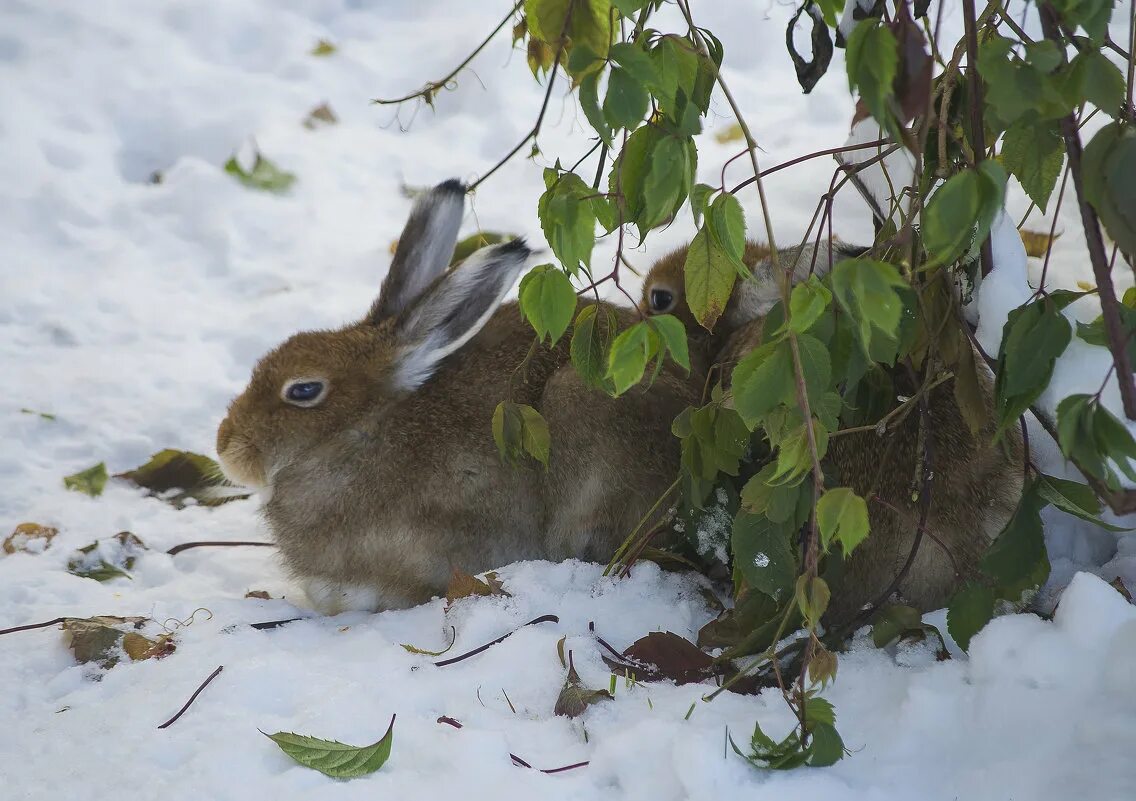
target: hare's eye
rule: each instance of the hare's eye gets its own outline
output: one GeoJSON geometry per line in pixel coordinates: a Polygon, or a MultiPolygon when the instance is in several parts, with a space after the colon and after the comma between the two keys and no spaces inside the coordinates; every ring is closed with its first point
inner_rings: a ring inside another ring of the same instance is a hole
{"type": "Polygon", "coordinates": [[[312,406],[322,400],[326,390],[326,386],[324,382],[316,380],[296,380],[285,385],[282,395],[285,400],[295,405],[304,406],[312,406]]]}
{"type": "Polygon", "coordinates": [[[659,288],[655,288],[650,291],[650,302],[652,311],[657,312],[666,312],[670,310],[674,303],[674,294],[668,290],[659,288]]]}

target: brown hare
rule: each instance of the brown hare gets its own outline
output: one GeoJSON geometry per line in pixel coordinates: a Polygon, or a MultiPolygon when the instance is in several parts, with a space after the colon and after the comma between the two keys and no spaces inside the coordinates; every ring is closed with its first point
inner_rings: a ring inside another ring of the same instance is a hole
{"type": "MultiPolygon", "coordinates": [[[[364,318],[337,330],[297,333],[259,361],[246,390],[233,401],[216,437],[222,468],[233,481],[266,489],[265,516],[288,566],[320,611],[397,608],[421,603],[444,591],[453,566],[475,573],[521,559],[607,558],[673,479],[678,469],[680,447],[669,431],[673,417],[698,398],[702,378],[665,370],[649,390],[633,390],[617,400],[587,387],[570,364],[567,334],[553,347],[539,346],[522,369],[535,335],[514,303],[503,303],[530,253],[521,240],[482,249],[448,271],[464,209],[464,186],[448,180],[421,197],[412,210],[378,297],[364,318]],[[535,407],[549,424],[552,446],[549,470],[534,463],[515,467],[503,463],[493,440],[491,422],[495,406],[505,398],[535,407]]],[[[614,309],[623,328],[639,317],[633,309],[614,309]]]]}
{"type": "MultiPolygon", "coordinates": [[[[961,580],[976,577],[981,556],[1014,512],[1022,487],[1022,445],[1017,431],[1010,431],[1000,444],[994,445],[993,382],[983,373],[981,387],[990,422],[974,436],[961,414],[949,380],[928,393],[929,448],[933,461],[933,481],[926,533],[915,559],[897,590],[906,601],[925,611],[944,606],[961,580]]],[[[840,486],[849,486],[868,500],[871,535],[851,556],[833,593],[826,620],[831,624],[851,620],[864,605],[876,600],[890,585],[910,555],[919,520],[919,507],[913,499],[913,479],[918,466],[918,413],[911,413],[884,438],[871,430],[831,438],[824,465],[840,486]]],[[[682,273],[685,251],[673,253],[656,264],[645,279],[641,308],[648,314],[673,313],[685,321],[692,340],[702,343],[704,364],[721,364],[727,384],[734,365],[761,342],[763,316],[781,297],[767,249],[751,242],[745,260],[755,277],[738,284],[712,335],[697,325],[685,302],[682,273]]],[[[830,271],[825,247],[813,265],[811,248],[781,250],[780,264],[793,270],[794,280],[830,271]]],[[[897,395],[911,396],[917,389],[903,370],[895,369],[892,376],[897,395]]],[[[834,249],[835,262],[861,254],[865,249],[842,246],[834,249]]]]}

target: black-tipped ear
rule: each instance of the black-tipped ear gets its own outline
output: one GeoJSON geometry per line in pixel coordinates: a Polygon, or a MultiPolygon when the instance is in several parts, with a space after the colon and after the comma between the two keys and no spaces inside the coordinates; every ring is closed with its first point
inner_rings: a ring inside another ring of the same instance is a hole
{"type": "Polygon", "coordinates": [[[401,350],[395,379],[401,388],[409,390],[416,388],[432,376],[439,362],[474,337],[498,308],[515,282],[531,251],[521,238],[507,243],[481,249],[465,260],[457,267],[441,276],[429,287],[396,319],[394,330],[401,350]]]}
{"type": "Polygon", "coordinates": [[[396,315],[409,306],[448,266],[452,258],[464,209],[465,186],[455,178],[439,184],[419,197],[416,201],[401,235],[387,275],[383,282],[379,296],[367,316],[367,321],[374,325],[382,320],[396,315]]]}

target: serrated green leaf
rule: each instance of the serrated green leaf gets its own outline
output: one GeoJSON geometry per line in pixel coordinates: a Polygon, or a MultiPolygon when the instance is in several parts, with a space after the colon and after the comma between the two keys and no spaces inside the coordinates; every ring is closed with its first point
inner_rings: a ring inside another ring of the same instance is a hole
{"type": "Polygon", "coordinates": [[[1109,235],[1125,253],[1136,253],[1136,126],[1112,122],[1099,130],[1085,148],[1082,168],[1085,197],[1097,212],[1109,235]]]}
{"type": "Polygon", "coordinates": [[[1046,550],[1040,513],[1045,504],[1038,490],[1038,484],[1035,480],[1025,489],[1013,516],[983,557],[981,564],[983,572],[994,580],[996,597],[1017,603],[1025,591],[1041,586],[1049,576],[1050,566],[1046,550]]]}
{"type": "Polygon", "coordinates": [[[853,550],[869,535],[869,520],[866,502],[850,488],[834,488],[826,491],[821,497],[816,506],[817,523],[821,534],[823,547],[826,551],[833,542],[840,542],[845,559],[849,557],[853,550]]]}
{"type": "Polygon", "coordinates": [[[522,279],[519,289],[519,305],[523,315],[530,323],[543,343],[546,336],[554,345],[568,328],[575,313],[577,302],[577,295],[567,275],[561,270],[549,263],[532,268],[522,279]]]}
{"type": "Polygon", "coordinates": [[[546,170],[546,181],[551,184],[538,200],[538,215],[547,241],[564,268],[574,275],[581,265],[588,267],[595,240],[595,207],[591,201],[596,192],[574,173],[564,173],[557,176],[554,170],[546,170]],[[548,173],[556,177],[549,182],[548,173]]]}
{"type": "Polygon", "coordinates": [[[812,767],[825,767],[833,765],[844,757],[846,750],[842,739],[834,726],[827,723],[819,723],[811,730],[811,738],[808,750],[808,765],[812,767]]]}
{"type": "Polygon", "coordinates": [[[739,512],[734,521],[731,543],[735,561],[735,567],[750,586],[776,600],[786,596],[794,584],[797,572],[796,560],[789,542],[791,533],[784,525],[774,523],[764,516],[739,512]]]}
{"type": "Polygon", "coordinates": [[[1027,194],[1044,214],[1054,188],[1064,160],[1064,142],[1055,124],[1025,119],[1015,123],[1006,131],[1002,147],[1002,155],[1005,166],[1018,180],[1027,194]]]}
{"type": "Polygon", "coordinates": [[[1072,80],[1082,96],[1110,116],[1115,117],[1120,113],[1125,96],[1125,78],[1118,67],[1100,50],[1091,49],[1079,52],[1071,64],[1072,80]]]}
{"type": "Polygon", "coordinates": [[[960,589],[951,600],[948,607],[947,620],[948,632],[963,651],[968,651],[973,636],[985,626],[993,617],[995,602],[994,592],[988,587],[971,582],[960,589]]]}
{"type": "Polygon", "coordinates": [[[795,378],[792,355],[787,342],[772,342],[755,349],[745,356],[734,369],[732,381],[735,407],[750,428],[756,427],[767,413],[780,403],[788,393],[794,392],[795,378]]]}
{"type": "Polygon", "coordinates": [[[380,769],[390,757],[393,740],[394,715],[388,728],[380,740],[368,746],[353,746],[334,741],[320,739],[288,732],[278,732],[274,734],[263,733],[277,744],[284,753],[303,766],[311,768],[333,778],[354,778],[372,773],[380,769]]]}
{"type": "Polygon", "coordinates": [[[724,310],[735,282],[737,273],[727,254],[715,238],[704,227],[699,230],[688,248],[684,270],[686,298],[691,312],[704,328],[711,331],[724,310]]]}
{"type": "Polygon", "coordinates": [[[1064,351],[1073,335],[1071,325],[1053,302],[1043,299],[1010,312],[1005,323],[998,358],[999,362],[995,383],[995,393],[1000,429],[1016,423],[1018,419],[1047,387],[1057,359],[1064,351]]]}
{"type": "Polygon", "coordinates": [[[547,423],[538,411],[530,406],[522,404],[518,406],[522,419],[521,444],[525,451],[544,466],[547,471],[549,466],[550,448],[550,435],[547,423]]]}
{"type": "Polygon", "coordinates": [[[707,227],[711,235],[721,246],[744,278],[749,274],[743,260],[746,242],[746,229],[744,213],[738,200],[731,193],[722,193],[713,202],[708,213],[707,227]]]}
{"type": "Polygon", "coordinates": [[[101,462],[96,465],[64,478],[63,483],[67,490],[78,491],[93,497],[99,497],[104,490],[108,477],[105,463],[101,462]]]}
{"type": "Polygon", "coordinates": [[[646,114],[649,104],[648,92],[627,70],[614,66],[609,72],[607,89],[603,105],[604,120],[614,129],[634,130],[646,114]]]}
{"type": "Polygon", "coordinates": [[[874,645],[878,648],[885,647],[906,634],[922,628],[922,615],[918,610],[910,606],[899,604],[890,604],[880,609],[874,620],[871,634],[874,645]]]}
{"type": "Polygon", "coordinates": [[[688,171],[685,142],[675,137],[665,135],[651,151],[651,162],[643,187],[643,217],[642,224],[648,228],[652,228],[665,220],[674,210],[683,191],[684,178],[688,171]]]}
{"type": "Polygon", "coordinates": [[[641,321],[622,332],[616,337],[609,352],[607,373],[606,377],[613,382],[615,394],[619,395],[642,380],[648,362],[657,354],[659,344],[657,336],[645,321],[641,321]]]}
{"type": "Polygon", "coordinates": [[[599,105],[598,96],[598,90],[599,72],[593,72],[586,75],[580,83],[578,93],[581,106],[588,121],[606,145],[611,148],[613,141],[613,134],[599,105]]]}
{"type": "Polygon", "coordinates": [[[1003,168],[994,161],[986,160],[981,163],[978,169],[967,169],[953,176],[934,193],[924,211],[922,233],[925,245],[937,264],[950,263],[965,253],[973,242],[977,244],[985,240],[996,214],[1001,210],[1006,175],[1003,168]]]}
{"type": "Polygon", "coordinates": [[[894,339],[898,332],[904,308],[904,301],[897,289],[906,289],[907,285],[894,265],[880,261],[868,259],[850,259],[835,264],[832,275],[832,287],[834,295],[856,324],[861,344],[865,352],[870,353],[873,339],[872,329],[876,329],[886,336],[894,339]]]}
{"type": "Polygon", "coordinates": [[[698,183],[692,189],[690,195],[690,205],[695,225],[700,226],[702,217],[707,210],[707,202],[709,198],[717,189],[706,184],[698,183]]]}
{"type": "Polygon", "coordinates": [[[582,308],[577,316],[570,345],[570,355],[573,364],[583,380],[590,387],[608,392],[614,391],[610,381],[606,377],[609,351],[616,334],[617,324],[614,312],[605,304],[596,303],[582,308]]]}
{"type": "Polygon", "coordinates": [[[831,591],[824,579],[816,576],[801,575],[797,579],[795,587],[795,598],[806,626],[811,630],[816,628],[827,609],[831,596],[831,591]]]}
{"type": "Polygon", "coordinates": [[[612,38],[612,27],[611,0],[524,0],[524,9],[529,31],[531,36],[553,45],[560,43],[562,34],[566,35],[573,47],[584,46],[601,58],[607,58],[612,38]]]}
{"type": "Polygon", "coordinates": [[[799,283],[793,288],[790,303],[790,314],[789,323],[792,330],[798,333],[802,333],[808,330],[823,314],[832,298],[832,293],[820,281],[816,276],[811,276],[807,282],[799,283]]]}
{"type": "Polygon", "coordinates": [[[665,314],[650,317],[647,322],[654,330],[666,351],[671,356],[672,360],[686,371],[690,371],[690,364],[686,331],[682,323],[674,315],[665,314]]]}
{"type": "Polygon", "coordinates": [[[1042,474],[1039,479],[1038,491],[1042,499],[1065,512],[1114,532],[1131,531],[1132,529],[1107,523],[1099,518],[1101,510],[1101,502],[1091,488],[1078,482],[1042,474]]]}

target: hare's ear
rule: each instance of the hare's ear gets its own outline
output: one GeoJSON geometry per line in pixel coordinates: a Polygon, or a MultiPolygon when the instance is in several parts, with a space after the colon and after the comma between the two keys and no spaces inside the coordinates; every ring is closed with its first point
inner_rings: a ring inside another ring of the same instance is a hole
{"type": "Polygon", "coordinates": [[[379,296],[367,316],[367,323],[376,324],[382,320],[397,315],[410,305],[448,266],[453,254],[463,213],[465,188],[457,179],[451,179],[436,186],[419,197],[400,236],[390,268],[381,288],[379,296]]]}
{"type": "Polygon", "coordinates": [[[521,238],[507,243],[481,249],[452,270],[439,277],[408,307],[395,318],[394,331],[399,352],[395,382],[403,389],[414,390],[432,376],[439,362],[471,339],[487,323],[513,285],[531,251],[521,238]]]}

